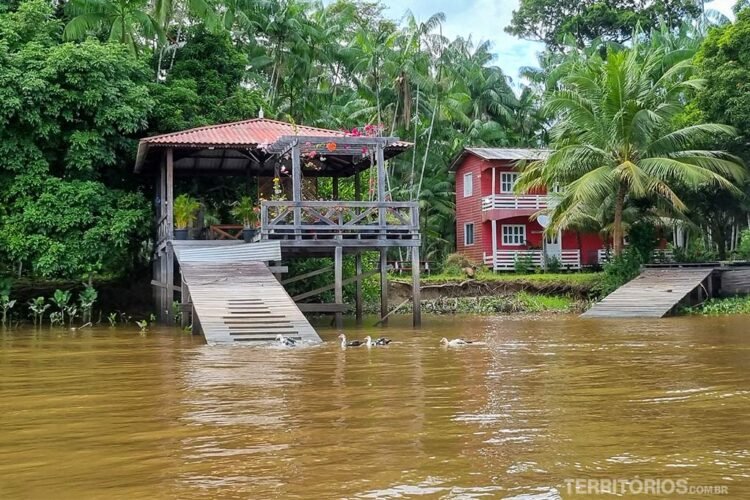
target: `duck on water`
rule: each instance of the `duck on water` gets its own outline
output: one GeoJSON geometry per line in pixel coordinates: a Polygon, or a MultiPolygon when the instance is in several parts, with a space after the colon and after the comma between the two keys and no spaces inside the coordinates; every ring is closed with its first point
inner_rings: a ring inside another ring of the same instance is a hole
{"type": "Polygon", "coordinates": [[[355,340],[347,341],[345,334],[341,334],[337,337],[340,341],[341,348],[351,347],[355,347],[364,346],[369,348],[376,346],[384,346],[390,344],[391,340],[385,337],[381,337],[374,341],[372,339],[370,336],[366,336],[363,341],[355,340]]]}
{"type": "Polygon", "coordinates": [[[449,347],[458,347],[470,345],[478,345],[483,343],[475,341],[470,340],[460,339],[462,338],[449,340],[445,337],[441,339],[440,344],[449,347]]]}

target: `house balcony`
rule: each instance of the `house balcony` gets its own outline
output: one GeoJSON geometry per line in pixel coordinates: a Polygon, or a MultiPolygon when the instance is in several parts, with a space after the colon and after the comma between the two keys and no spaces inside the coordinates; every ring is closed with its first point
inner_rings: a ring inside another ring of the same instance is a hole
{"type": "MultiPolygon", "coordinates": [[[[485,265],[492,267],[494,271],[510,271],[514,270],[516,261],[520,258],[529,258],[533,266],[538,267],[544,267],[545,257],[543,250],[497,250],[494,262],[492,254],[484,253],[484,261],[485,265]]],[[[581,255],[580,250],[561,250],[559,255],[554,256],[560,260],[561,268],[571,270],[577,270],[581,269],[581,255]]]]}
{"type": "Polygon", "coordinates": [[[484,220],[498,220],[511,217],[524,216],[529,216],[549,206],[549,197],[545,194],[516,195],[512,194],[494,194],[482,198],[482,208],[484,220]]]}

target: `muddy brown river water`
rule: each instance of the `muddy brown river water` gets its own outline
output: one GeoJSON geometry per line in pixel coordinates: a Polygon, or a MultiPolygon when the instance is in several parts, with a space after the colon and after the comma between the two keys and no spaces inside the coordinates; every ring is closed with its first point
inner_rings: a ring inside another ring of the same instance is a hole
{"type": "Polygon", "coordinates": [[[293,349],[204,346],[200,339],[170,330],[153,331],[143,338],[135,328],[99,328],[81,332],[20,330],[0,335],[0,498],[234,498],[253,499],[276,498],[601,498],[592,489],[576,490],[582,480],[653,480],[666,487],[680,480],[693,489],[681,498],[707,498],[705,486],[722,486],[723,498],[750,498],[750,317],[678,318],[655,321],[599,321],[562,316],[541,318],[426,317],[424,329],[414,332],[402,318],[385,330],[346,328],[350,337],[384,333],[395,340],[388,348],[340,350],[334,330],[322,329],[323,346],[293,349]],[[441,348],[437,343],[442,336],[480,339],[487,344],[456,349],[441,348]]]}

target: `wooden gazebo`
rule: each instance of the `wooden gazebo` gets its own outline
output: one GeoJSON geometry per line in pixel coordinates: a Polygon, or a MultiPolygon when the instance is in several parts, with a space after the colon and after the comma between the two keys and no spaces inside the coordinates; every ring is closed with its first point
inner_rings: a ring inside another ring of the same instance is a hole
{"type": "MultiPolygon", "coordinates": [[[[278,177],[282,171],[291,177],[291,200],[261,201],[260,231],[256,241],[279,241],[283,258],[332,256],[334,280],[331,286],[298,295],[295,300],[302,301],[333,288],[335,299],[334,304],[298,303],[302,311],[334,313],[339,327],[347,307],[343,302],[343,285],[356,282],[355,312],[358,320],[362,319],[362,278],[374,272],[381,274],[381,317],[387,316],[387,250],[394,247],[408,248],[411,256],[415,326],[421,323],[419,303],[420,243],[418,203],[391,200],[387,184],[386,160],[406,150],[411,144],[394,137],[381,137],[376,134],[357,134],[295,125],[261,118],[245,121],[204,127],[141,139],[134,172],[153,175],[156,188],[156,226],[154,280],[155,294],[161,318],[168,322],[175,293],[181,290],[174,255],[175,245],[223,246],[227,241],[175,242],[173,217],[174,183],[176,176],[199,176],[278,177]],[[333,200],[304,199],[302,186],[304,177],[313,178],[332,177],[333,200]],[[380,252],[380,267],[368,273],[363,272],[361,254],[368,251],[380,252]],[[340,178],[354,178],[354,200],[339,200],[339,182],[340,178]],[[356,275],[347,279],[343,276],[343,254],[355,255],[356,275]],[[372,171],[365,201],[361,183],[362,171],[372,171]]],[[[281,278],[279,273],[285,269],[281,263],[275,263],[273,268],[282,284],[303,280],[306,276],[281,278]]],[[[323,270],[308,275],[321,275],[323,270]]]]}

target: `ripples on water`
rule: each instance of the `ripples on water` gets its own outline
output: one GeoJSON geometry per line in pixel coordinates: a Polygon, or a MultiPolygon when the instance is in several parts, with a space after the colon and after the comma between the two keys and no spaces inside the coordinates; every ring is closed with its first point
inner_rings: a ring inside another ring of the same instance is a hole
{"type": "MultiPolygon", "coordinates": [[[[565,478],[687,478],[691,484],[728,484],[731,498],[750,498],[750,412],[748,318],[683,318],[658,321],[584,321],[573,318],[428,318],[427,327],[415,333],[399,320],[385,331],[395,342],[386,348],[340,350],[333,330],[324,330],[325,345],[295,349],[204,346],[199,339],[165,330],[141,337],[133,329],[5,333],[0,343],[0,404],[3,408],[0,441],[0,498],[283,498],[495,498],[542,499],[568,497],[565,478]],[[441,336],[474,338],[487,344],[447,350],[437,344],[441,336]]],[[[350,338],[383,331],[348,329],[350,338]]]]}

